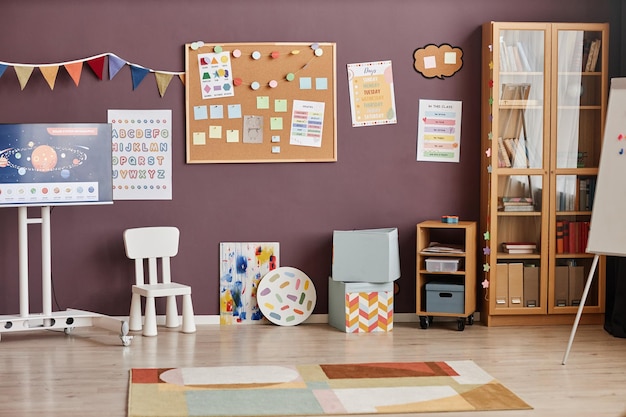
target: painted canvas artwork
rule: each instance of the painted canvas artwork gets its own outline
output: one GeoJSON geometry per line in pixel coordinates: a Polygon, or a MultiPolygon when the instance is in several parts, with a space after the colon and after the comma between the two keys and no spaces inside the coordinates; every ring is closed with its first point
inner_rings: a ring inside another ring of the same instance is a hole
{"type": "Polygon", "coordinates": [[[220,325],[263,323],[264,318],[257,302],[257,294],[258,284],[265,274],[279,267],[279,242],[221,242],[220,247],[220,325]]]}

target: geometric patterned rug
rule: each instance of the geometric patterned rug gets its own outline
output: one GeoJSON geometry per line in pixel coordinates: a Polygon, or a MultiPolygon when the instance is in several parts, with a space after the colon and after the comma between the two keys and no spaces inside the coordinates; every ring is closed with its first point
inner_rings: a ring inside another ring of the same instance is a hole
{"type": "Polygon", "coordinates": [[[457,411],[477,411],[531,409],[530,406],[476,365],[473,361],[368,363],[346,364],[230,366],[184,368],[164,368],[132,369],[129,375],[128,417],[204,417],[322,415],[379,414],[457,411]]]}

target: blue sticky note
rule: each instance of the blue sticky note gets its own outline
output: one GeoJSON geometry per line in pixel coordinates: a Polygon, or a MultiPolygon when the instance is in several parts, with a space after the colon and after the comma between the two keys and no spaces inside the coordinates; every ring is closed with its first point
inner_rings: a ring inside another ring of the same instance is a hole
{"type": "Polygon", "coordinates": [[[316,78],[315,80],[316,86],[316,90],[327,90],[328,88],[328,79],[326,78],[316,78]]]}
{"type": "Polygon", "coordinates": [[[300,89],[311,89],[312,87],[312,81],[310,77],[302,77],[299,79],[300,85],[300,89]]]}
{"type": "Polygon", "coordinates": [[[232,105],[228,105],[228,117],[229,119],[240,118],[242,117],[241,106],[240,104],[230,104],[232,105]]]}
{"type": "Polygon", "coordinates": [[[204,120],[208,118],[207,109],[207,107],[203,105],[199,106],[194,106],[194,119],[197,120],[204,120]]]}
{"type": "Polygon", "coordinates": [[[210,108],[210,115],[211,119],[223,119],[224,116],[223,111],[223,106],[221,105],[211,105],[210,108]]]}

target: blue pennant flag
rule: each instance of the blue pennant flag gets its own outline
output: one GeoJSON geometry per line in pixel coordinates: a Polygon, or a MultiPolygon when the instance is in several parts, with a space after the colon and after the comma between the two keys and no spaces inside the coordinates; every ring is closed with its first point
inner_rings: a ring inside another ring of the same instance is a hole
{"type": "Polygon", "coordinates": [[[131,65],[130,64],[133,86],[133,90],[135,90],[145,77],[150,71],[149,69],[142,67],[131,65]]]}
{"type": "Polygon", "coordinates": [[[8,66],[3,64],[0,64],[0,78],[3,75],[8,66]]]}
{"type": "Polygon", "coordinates": [[[127,62],[123,60],[116,56],[110,53],[109,58],[109,79],[112,80],[113,78],[118,72],[126,63],[127,62]]]}

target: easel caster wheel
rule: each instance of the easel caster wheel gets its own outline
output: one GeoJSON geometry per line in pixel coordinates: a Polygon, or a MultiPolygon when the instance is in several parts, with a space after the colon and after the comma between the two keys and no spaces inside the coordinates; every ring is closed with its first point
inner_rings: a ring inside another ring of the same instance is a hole
{"type": "Polygon", "coordinates": [[[70,335],[72,333],[73,329],[73,327],[66,327],[65,329],[64,327],[64,332],[66,335],[70,335]]]}

